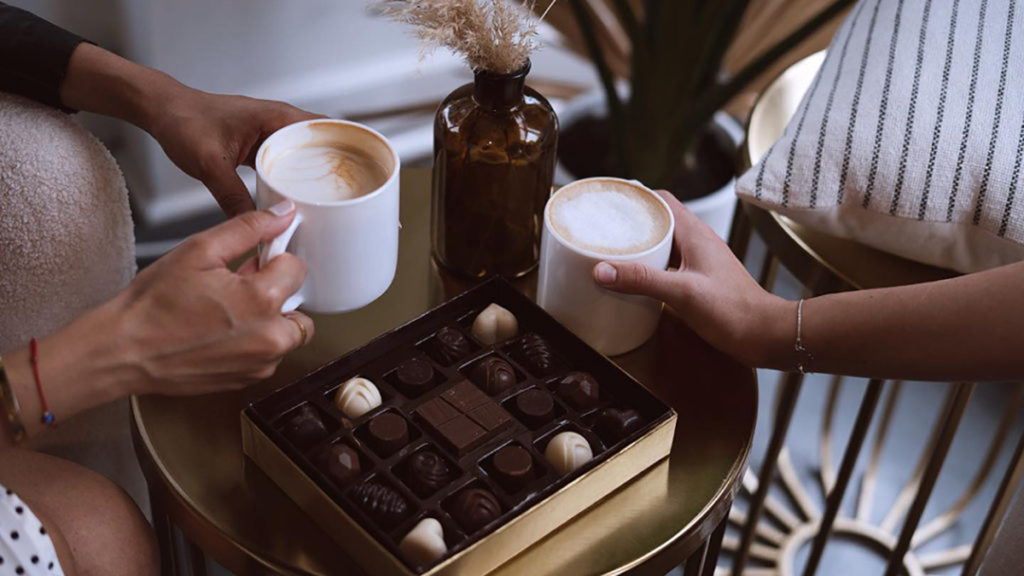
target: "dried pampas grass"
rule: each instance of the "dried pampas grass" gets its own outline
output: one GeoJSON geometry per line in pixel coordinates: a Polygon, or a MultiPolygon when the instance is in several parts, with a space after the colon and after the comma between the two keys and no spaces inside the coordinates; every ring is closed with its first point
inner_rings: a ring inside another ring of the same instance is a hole
{"type": "Polygon", "coordinates": [[[533,16],[534,0],[525,2],[527,9],[507,0],[378,0],[370,5],[393,20],[412,25],[426,52],[439,47],[446,47],[465,58],[472,69],[508,75],[521,69],[537,46],[536,35],[537,27],[542,18],[533,16]]]}

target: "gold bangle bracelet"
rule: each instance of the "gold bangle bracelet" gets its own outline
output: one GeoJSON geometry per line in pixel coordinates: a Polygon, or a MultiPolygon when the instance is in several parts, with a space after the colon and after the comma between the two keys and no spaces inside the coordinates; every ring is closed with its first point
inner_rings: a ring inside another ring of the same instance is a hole
{"type": "Polygon", "coordinates": [[[0,357],[0,401],[6,414],[7,423],[15,445],[17,445],[24,441],[26,433],[21,417],[21,413],[19,405],[8,379],[4,366],[2,357],[0,357]]]}

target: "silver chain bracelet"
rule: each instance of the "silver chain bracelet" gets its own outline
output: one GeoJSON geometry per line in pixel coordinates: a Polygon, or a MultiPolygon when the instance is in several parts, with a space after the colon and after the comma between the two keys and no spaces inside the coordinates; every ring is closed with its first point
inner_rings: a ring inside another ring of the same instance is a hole
{"type": "Polygon", "coordinates": [[[797,369],[802,374],[807,374],[806,365],[813,361],[813,356],[804,345],[802,335],[803,311],[804,299],[799,299],[797,309],[797,329],[794,350],[798,353],[799,357],[797,363],[797,369]]]}

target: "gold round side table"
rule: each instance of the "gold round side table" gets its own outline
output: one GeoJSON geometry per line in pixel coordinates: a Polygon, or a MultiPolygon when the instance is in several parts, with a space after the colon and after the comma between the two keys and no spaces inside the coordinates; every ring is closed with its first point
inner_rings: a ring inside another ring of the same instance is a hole
{"type": "MultiPolygon", "coordinates": [[[[135,448],[148,482],[165,574],[204,573],[204,554],[237,574],[359,574],[356,565],[279,489],[241,454],[240,412],[249,401],[296,378],[462,291],[467,286],[435,268],[429,254],[430,171],[409,170],[402,172],[401,233],[398,273],[390,290],[374,304],[350,314],[316,317],[316,337],[309,346],[287,357],[273,378],[242,392],[191,398],[149,396],[131,398],[132,422],[135,448]],[[174,546],[178,528],[188,545],[174,546]]],[[[755,424],[757,401],[756,373],[710,347],[676,319],[665,314],[655,337],[638,351],[614,359],[677,410],[679,418],[671,456],[492,574],[566,574],[664,573],[683,563],[686,576],[713,574],[731,505],[744,471],[755,424]]],[[[536,278],[533,274],[517,284],[530,295],[536,278]]]]}

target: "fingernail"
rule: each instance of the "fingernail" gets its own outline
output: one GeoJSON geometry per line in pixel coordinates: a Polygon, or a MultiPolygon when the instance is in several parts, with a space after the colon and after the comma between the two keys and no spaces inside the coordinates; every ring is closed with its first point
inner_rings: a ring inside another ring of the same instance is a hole
{"type": "Polygon", "coordinates": [[[595,277],[597,281],[603,284],[611,284],[615,282],[617,278],[617,271],[613,266],[606,262],[599,262],[595,268],[595,277]]]}
{"type": "Polygon", "coordinates": [[[268,212],[278,217],[281,217],[289,214],[295,210],[295,205],[293,201],[289,199],[286,199],[268,208],[268,212]]]}

